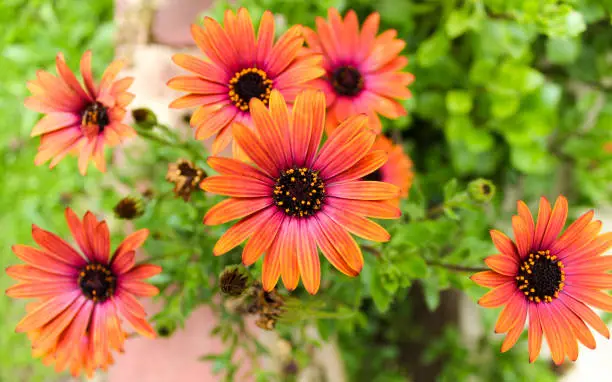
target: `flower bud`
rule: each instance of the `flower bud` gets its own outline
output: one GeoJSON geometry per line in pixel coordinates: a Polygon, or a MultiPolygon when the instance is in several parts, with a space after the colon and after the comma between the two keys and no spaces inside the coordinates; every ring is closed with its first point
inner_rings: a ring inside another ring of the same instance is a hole
{"type": "Polygon", "coordinates": [[[468,185],[468,193],[471,199],[476,202],[481,203],[487,203],[491,201],[495,194],[496,189],[494,184],[490,181],[486,179],[479,178],[470,182],[468,185]]]}
{"type": "Polygon", "coordinates": [[[227,266],[221,274],[219,281],[219,285],[222,292],[223,293],[229,296],[236,297],[242,295],[249,286],[249,276],[245,268],[241,265],[234,265],[230,266],[227,266]]]}
{"type": "Polygon", "coordinates": [[[152,128],[157,125],[157,118],[154,112],[147,108],[140,108],[132,110],[132,116],[135,122],[142,127],[147,128],[152,128]]]}
{"type": "Polygon", "coordinates": [[[135,219],[143,215],[144,211],[144,205],[141,199],[136,197],[132,197],[128,196],[120,200],[114,208],[113,210],[116,217],[120,219],[131,220],[135,219]]]}

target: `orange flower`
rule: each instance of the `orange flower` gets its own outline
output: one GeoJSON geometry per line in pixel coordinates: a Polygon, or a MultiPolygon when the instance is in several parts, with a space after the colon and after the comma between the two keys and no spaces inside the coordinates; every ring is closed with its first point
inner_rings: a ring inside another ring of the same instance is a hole
{"type": "Polygon", "coordinates": [[[323,65],[326,71],[326,77],[312,81],[321,89],[325,91],[328,108],[328,129],[333,129],[339,121],[358,113],[368,113],[370,127],[377,132],[381,132],[381,124],[378,114],[394,119],[406,114],[405,108],[395,100],[411,98],[411,93],[406,87],[415,80],[412,74],[399,71],[408,64],[407,58],[399,55],[406,43],[398,38],[396,30],[388,30],[377,36],[380,17],[378,13],[371,14],[365,21],[360,32],[357,16],[353,10],[349,11],[343,20],[336,9],[330,8],[328,12],[328,21],[320,17],[316,19],[316,31],[305,29],[306,41],[311,51],[323,54],[324,58],[323,65]]]}
{"type": "Polygon", "coordinates": [[[33,95],[25,100],[25,106],[35,111],[47,114],[34,126],[31,136],[41,136],[41,143],[34,164],[39,165],[51,159],[50,168],[52,168],[70,152],[79,152],[79,170],[81,174],[86,175],[89,158],[93,158],[94,164],[103,173],[106,169],[104,150],[104,145],[115,146],[124,139],[135,135],[135,131],[128,125],[121,123],[126,113],[125,109],[135,96],[127,91],[133,80],[130,76],[117,81],[114,80],[125,63],[121,60],[114,61],[104,72],[100,83],[96,85],[93,80],[91,68],[91,52],[87,50],[82,57],[80,67],[85,86],[84,89],[67,65],[61,53],[56,56],[57,77],[45,71],[38,71],[36,80],[29,81],[27,85],[33,95]]]}
{"type": "Polygon", "coordinates": [[[387,161],[387,154],[382,150],[369,152],[376,136],[366,126],[368,118],[364,115],[354,116],[342,123],[319,150],[325,122],[325,100],[322,92],[311,90],[298,94],[291,115],[281,94],[275,90],[271,94],[269,111],[260,99],[252,99],[250,104],[256,132],[240,124],[234,125],[234,139],[254,162],[255,167],[233,159],[214,157],[209,158],[209,165],[222,175],[207,177],[201,184],[203,190],[232,197],[214,206],[204,217],[204,224],[215,225],[238,219],[242,219],[224,233],[213,249],[214,256],[224,254],[249,239],[242,253],[244,265],[251,265],[265,252],[262,281],[265,291],[273,290],[280,276],[288,290],[296,289],[300,276],[308,293],[315,294],[320,286],[320,267],[317,246],[328,260],[339,270],[349,276],[359,275],[363,265],[362,252],[349,232],[366,239],[381,242],[388,241],[390,237],[387,231],[366,217],[393,219],[400,217],[400,210],[386,202],[399,196],[399,187],[383,182],[361,181],[363,177],[381,167],[387,161]]]}
{"type": "MultiPolygon", "coordinates": [[[[400,198],[406,198],[407,199],[414,175],[412,171],[413,164],[410,158],[404,151],[401,145],[396,145],[388,138],[381,134],[377,138],[372,148],[372,151],[379,150],[384,150],[388,155],[388,159],[387,163],[377,170],[365,177],[364,180],[382,181],[396,185],[400,188],[400,198]]],[[[399,198],[394,201],[397,206],[399,203],[399,198]]]]}
{"type": "Polygon", "coordinates": [[[540,351],[543,335],[547,339],[555,364],[562,364],[566,355],[574,362],[578,356],[577,340],[589,348],[594,349],[596,344],[588,325],[609,339],[609,331],[605,324],[591,309],[589,305],[612,312],[612,297],[599,290],[612,288],[612,275],[606,273],[612,269],[612,257],[602,256],[612,245],[612,233],[599,234],[602,224],[599,220],[592,221],[594,212],[588,211],[572,224],[559,236],[565,224],[568,211],[567,199],[560,195],[552,209],[546,198],[541,198],[539,212],[535,224],[528,206],[523,201],[518,201],[518,215],[512,218],[515,242],[499,231],[492,230],[491,234],[494,244],[501,253],[487,258],[484,262],[493,270],[477,273],[471,277],[478,284],[492,289],[478,301],[481,306],[492,308],[505,305],[494,328],[497,333],[508,333],[502,345],[502,352],[509,350],[517,341],[528,317],[528,343],[530,362],[534,362],[540,351]]]}
{"type": "MultiPolygon", "coordinates": [[[[251,99],[259,99],[267,106],[272,89],[276,89],[289,101],[293,101],[298,91],[304,88],[304,84],[324,74],[324,70],[320,67],[321,57],[315,54],[306,54],[302,51],[304,39],[301,35],[301,26],[293,26],[274,43],[275,27],[274,16],[268,11],[263,13],[256,39],[250,15],[246,9],[242,8],[235,15],[230,9],[225,12],[223,28],[217,21],[207,17],[204,21],[204,28],[194,25],[191,30],[194,40],[205,56],[206,61],[184,54],[178,54],[173,57],[173,62],[196,75],[175,77],[168,82],[168,87],[190,93],[170,103],[170,107],[179,108],[198,107],[191,119],[191,126],[196,129],[196,139],[204,140],[216,135],[212,148],[213,155],[219,154],[232,140],[232,122],[238,122],[252,127],[252,120],[248,105],[251,99]]],[[[240,154],[237,146],[233,145],[235,157],[240,154]]]]}
{"type": "Polygon", "coordinates": [[[70,230],[83,255],[59,237],[34,225],[32,231],[33,239],[42,249],[21,245],[12,246],[14,253],[27,264],[11,266],[6,271],[9,276],[20,282],[6,290],[6,295],[16,298],[34,298],[38,300],[30,305],[27,314],[17,325],[16,332],[29,332],[35,355],[44,357],[46,363],[55,362],[58,372],[69,366],[73,374],[78,375],[83,368],[90,376],[97,367],[104,368],[112,361],[111,350],[122,351],[125,338],[120,322],[120,316],[130,323],[136,331],[149,337],[154,337],[155,333],[146,320],[145,310],[134,296],[152,296],[158,293],[157,288],[142,281],[161,272],[160,266],[145,264],[135,265],[135,250],[140,247],[148,235],[148,230],[141,230],[129,235],[110,257],[109,231],[105,221],[98,222],[92,213],[88,212],[82,222],[69,207],[65,214],[70,230]]]}

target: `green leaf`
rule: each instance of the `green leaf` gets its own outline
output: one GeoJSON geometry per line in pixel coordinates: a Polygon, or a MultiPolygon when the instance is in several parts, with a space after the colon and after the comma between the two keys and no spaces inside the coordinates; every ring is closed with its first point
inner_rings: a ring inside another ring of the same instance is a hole
{"type": "Polygon", "coordinates": [[[370,294],[377,308],[381,313],[385,313],[389,308],[392,301],[392,296],[388,292],[383,284],[382,279],[378,272],[371,272],[370,289],[370,294]]]}
{"type": "Polygon", "coordinates": [[[453,39],[461,35],[470,28],[472,20],[472,16],[465,7],[461,9],[456,9],[452,11],[449,15],[445,25],[445,29],[448,36],[453,39]]]}
{"type": "Polygon", "coordinates": [[[425,261],[418,252],[404,255],[402,261],[398,263],[398,266],[403,273],[407,276],[413,279],[416,278],[426,278],[428,273],[428,267],[425,261]]]}
{"type": "Polygon", "coordinates": [[[472,98],[471,94],[467,91],[463,90],[449,90],[446,95],[446,106],[448,111],[452,114],[466,114],[470,112],[472,108],[472,98]]]}
{"type": "Polygon", "coordinates": [[[520,105],[520,98],[518,94],[510,93],[490,93],[491,102],[491,113],[494,118],[499,119],[503,119],[514,115],[517,111],[520,105]]]}
{"type": "Polygon", "coordinates": [[[458,182],[456,178],[453,178],[453,179],[447,182],[444,186],[443,191],[444,197],[444,201],[447,202],[451,200],[457,194],[458,190],[458,182]]]}
{"type": "Polygon", "coordinates": [[[580,51],[580,41],[581,40],[567,37],[557,38],[552,37],[547,40],[546,47],[546,57],[551,63],[564,65],[573,63],[578,58],[580,51]]]}
{"type": "Polygon", "coordinates": [[[555,159],[547,152],[538,145],[536,144],[532,144],[527,146],[512,147],[511,156],[511,160],[513,164],[517,169],[526,173],[539,174],[548,174],[554,172],[555,159]]]}
{"type": "Polygon", "coordinates": [[[424,68],[431,67],[447,54],[450,46],[450,42],[444,33],[438,33],[421,43],[417,51],[417,60],[420,66],[424,68]]]}

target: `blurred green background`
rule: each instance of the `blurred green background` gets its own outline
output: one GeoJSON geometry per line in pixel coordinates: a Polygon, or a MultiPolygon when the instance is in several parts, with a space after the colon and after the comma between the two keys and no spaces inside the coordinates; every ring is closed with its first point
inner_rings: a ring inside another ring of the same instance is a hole
{"type": "MultiPolygon", "coordinates": [[[[325,16],[328,6],[357,9],[361,22],[371,11],[381,12],[382,30],[393,27],[408,44],[404,52],[411,60],[408,70],[415,73],[414,98],[404,102],[410,115],[395,121],[385,121],[385,132],[401,140],[414,160],[417,176],[409,201],[404,203],[402,224],[386,224],[395,239],[380,249],[380,258],[366,254],[367,263],[361,278],[349,280],[324,269],[325,287],[315,299],[300,295],[304,303],[321,302],[350,318],[317,320],[317,326],[323,338],[338,338],[351,380],[380,382],[418,380],[418,370],[435,370],[439,381],[464,380],[470,376],[482,381],[556,380],[556,375],[545,361],[527,364],[525,337],[511,352],[499,355],[500,338],[492,336],[497,310],[481,310],[484,334],[470,347],[463,343],[455,322],[449,322],[434,331],[423,330],[430,311],[441,313],[458,297],[447,290],[460,290],[475,299],[484,292],[467,280],[467,275],[433,265],[437,262],[475,267],[493,250],[486,231],[493,226],[503,229],[519,198],[533,206],[541,194],[554,199],[560,192],[570,197],[573,216],[581,207],[608,206],[612,200],[612,152],[605,144],[612,141],[612,55],[611,0],[319,0],[242,0],[256,20],[266,8],[285,17],[285,26],[297,23],[313,26],[315,16],[325,16]],[[499,191],[493,203],[483,208],[469,208],[460,202],[467,182],[480,176],[494,181],[499,191]],[[428,209],[440,205],[447,207],[443,216],[429,217],[428,209]]],[[[5,0],[0,3],[1,46],[0,141],[2,153],[0,199],[0,269],[17,262],[9,247],[16,243],[31,244],[30,225],[34,223],[65,236],[68,232],[62,212],[68,204],[81,214],[88,210],[110,213],[118,195],[92,167],[86,178],[79,176],[75,160],[67,157],[53,171],[33,165],[38,140],[28,136],[39,116],[21,105],[27,94],[26,83],[40,68],[53,72],[56,53],[63,52],[71,68],[76,69],[84,49],[94,50],[94,73],[99,75],[113,57],[113,5],[111,0],[5,0]]],[[[210,248],[224,227],[215,227],[203,235],[200,218],[211,202],[197,196],[191,208],[174,200],[142,217],[138,225],[168,232],[167,246],[150,246],[151,255],[183,254],[184,258],[164,260],[166,282],[182,282],[184,297],[169,299],[168,307],[160,316],[162,321],[179,322],[198,304],[212,304],[213,290],[200,288],[225,264],[240,259],[238,251],[208,263],[210,248]],[[184,267],[184,261],[191,261],[197,252],[197,266],[184,267]]],[[[54,372],[31,359],[29,343],[24,335],[14,333],[15,324],[23,316],[24,304],[1,296],[0,307],[0,382],[54,380],[54,372]]],[[[135,179],[152,180],[161,190],[165,165],[179,154],[158,147],[137,157],[141,165],[139,172],[114,174],[133,186],[135,179]]],[[[222,371],[231,367],[231,356],[212,358],[222,371]]],[[[219,20],[228,3],[219,0],[210,13],[219,20]]],[[[278,329],[288,339],[295,331],[295,323],[278,329]]],[[[0,273],[0,291],[13,282],[0,273]]],[[[297,346],[296,359],[308,362],[297,346]]]]}

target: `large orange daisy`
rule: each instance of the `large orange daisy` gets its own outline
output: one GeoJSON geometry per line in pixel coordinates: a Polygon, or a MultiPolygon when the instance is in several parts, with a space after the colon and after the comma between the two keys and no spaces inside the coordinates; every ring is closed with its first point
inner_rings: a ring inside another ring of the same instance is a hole
{"type": "MultiPolygon", "coordinates": [[[[381,181],[393,184],[400,188],[400,198],[407,198],[411,187],[414,174],[412,170],[413,164],[409,156],[404,151],[403,147],[394,143],[388,138],[381,134],[377,138],[372,147],[371,151],[382,150],[388,153],[388,161],[381,167],[364,178],[364,180],[368,180],[381,181]]],[[[399,204],[399,198],[394,203],[399,204]]]]}
{"type": "Polygon", "coordinates": [[[74,375],[85,369],[89,375],[97,368],[106,368],[112,360],[111,349],[122,351],[125,335],[120,323],[120,317],[128,321],[137,332],[152,338],[156,334],[146,320],[145,310],[134,296],[152,296],[158,293],[157,288],[142,281],[161,272],[160,266],[147,264],[135,265],[135,250],[140,247],[148,235],[148,229],[140,230],[128,236],[119,246],[111,256],[109,231],[105,221],[98,222],[94,215],[88,211],[82,222],[69,207],[66,211],[67,222],[81,253],[55,234],[33,226],[32,235],[40,249],[23,245],[13,245],[13,252],[27,264],[11,266],[6,271],[8,275],[20,282],[5,291],[8,296],[16,298],[33,298],[38,300],[29,306],[29,312],[17,325],[16,332],[29,332],[35,355],[43,356],[46,362],[55,362],[58,372],[69,366],[74,375]]]}
{"type": "Polygon", "coordinates": [[[360,273],[363,265],[362,252],[349,232],[366,239],[381,242],[390,240],[387,231],[367,217],[392,219],[400,217],[400,210],[386,202],[399,196],[399,188],[389,183],[360,180],[365,176],[382,166],[387,161],[387,154],[382,150],[369,152],[376,136],[366,127],[367,117],[363,115],[353,116],[339,126],[319,150],[325,122],[325,100],[322,92],[309,90],[298,94],[291,115],[280,92],[271,92],[269,111],[261,100],[253,99],[250,104],[256,132],[240,124],[234,125],[234,138],[256,166],[249,165],[233,159],[217,157],[209,157],[209,165],[221,175],[207,177],[201,184],[203,190],[232,197],[210,209],[204,218],[204,224],[215,225],[238,219],[242,219],[223,234],[212,251],[216,255],[224,254],[249,239],[241,255],[244,265],[251,265],[265,252],[263,266],[263,285],[266,291],[273,290],[280,276],[288,290],[296,289],[300,276],[308,293],[316,294],[320,283],[320,265],[317,247],[334,266],[346,275],[355,276],[360,273]]]}
{"type": "Polygon", "coordinates": [[[539,355],[543,336],[548,341],[554,363],[562,364],[566,355],[574,362],[578,356],[577,340],[592,350],[596,345],[588,325],[609,339],[609,331],[605,324],[591,309],[588,305],[612,312],[612,297],[599,290],[612,288],[612,275],[606,272],[612,270],[612,257],[603,255],[612,245],[612,233],[599,235],[602,223],[593,219],[593,211],[587,212],[569,226],[563,234],[559,236],[565,224],[568,211],[567,199],[560,195],[552,209],[546,198],[541,198],[537,221],[533,220],[530,210],[522,201],[518,201],[518,215],[512,218],[515,242],[499,231],[491,231],[492,240],[500,253],[486,258],[485,263],[492,269],[472,275],[472,280],[481,285],[492,289],[479,300],[480,305],[491,308],[505,306],[494,329],[498,333],[507,333],[502,346],[502,352],[509,350],[517,341],[528,318],[528,344],[530,363],[539,355]]]}
{"type": "Polygon", "coordinates": [[[411,93],[406,87],[415,80],[412,74],[400,71],[408,64],[407,58],[399,55],[405,46],[405,42],[396,38],[397,34],[396,30],[388,30],[377,36],[380,18],[379,13],[374,13],[367,17],[360,31],[356,13],[351,9],[343,20],[336,9],[330,8],[328,12],[328,21],[320,17],[316,18],[316,31],[305,28],[306,41],[311,51],[323,54],[324,58],[323,64],[326,74],[325,78],[314,80],[315,85],[325,91],[328,108],[328,128],[333,129],[337,123],[354,114],[363,113],[368,114],[370,127],[377,132],[381,132],[381,124],[378,114],[394,119],[406,114],[405,108],[396,100],[411,98],[411,93]]]}
{"type": "MultiPolygon", "coordinates": [[[[168,87],[189,93],[171,103],[169,107],[178,108],[198,107],[191,119],[191,126],[195,128],[196,139],[203,140],[216,136],[211,150],[214,156],[226,147],[232,140],[232,122],[238,122],[248,126],[253,125],[249,105],[250,99],[259,99],[267,106],[272,89],[279,91],[288,102],[293,101],[298,91],[304,88],[304,84],[324,74],[320,64],[322,58],[316,54],[305,54],[303,47],[302,27],[298,25],[291,28],[275,42],[275,26],[274,17],[270,11],[264,12],[260,22],[259,30],[256,39],[250,15],[245,8],[240,8],[236,14],[230,10],[225,11],[224,26],[210,18],[204,18],[204,28],[192,25],[192,34],[196,43],[205,56],[204,60],[185,54],[178,54],[173,57],[173,62],[196,75],[175,77],[168,82],[168,87]]],[[[238,147],[234,145],[235,156],[239,154],[238,147]]]]}
{"type": "Polygon", "coordinates": [[[128,77],[115,81],[119,72],[124,65],[124,61],[118,60],[112,62],[103,74],[99,85],[94,82],[91,69],[92,53],[88,51],[82,56],[80,68],[84,83],[84,88],[68,67],[61,53],[57,55],[56,64],[59,78],[43,70],[37,71],[37,79],[28,82],[27,86],[33,95],[25,100],[25,106],[35,111],[47,114],[34,126],[31,136],[41,136],[41,142],[34,164],[39,165],[51,159],[50,168],[58,164],[68,153],[78,152],[79,172],[85,175],[90,157],[98,169],[103,172],[107,169],[103,152],[105,145],[113,146],[119,144],[123,139],[136,134],[132,127],[122,122],[126,113],[126,108],[135,96],[127,91],[134,78],[128,77]]]}

